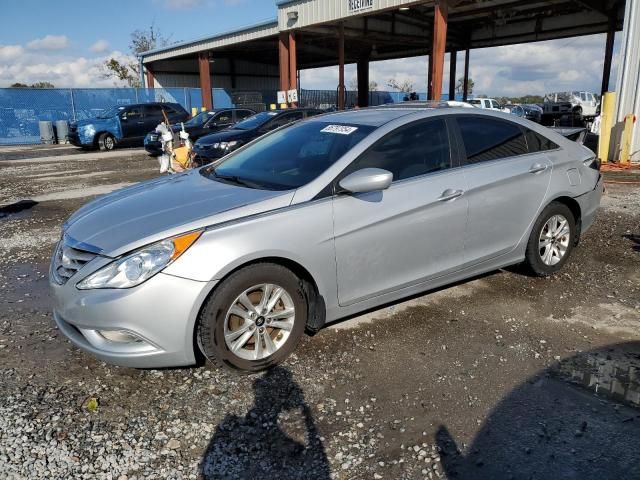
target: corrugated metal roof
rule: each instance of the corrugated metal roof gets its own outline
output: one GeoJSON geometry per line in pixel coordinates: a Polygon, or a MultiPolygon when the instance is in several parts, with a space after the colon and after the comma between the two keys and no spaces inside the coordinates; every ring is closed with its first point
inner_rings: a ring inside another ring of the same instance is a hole
{"type": "Polygon", "coordinates": [[[174,44],[144,52],[140,55],[145,63],[213,49],[224,46],[274,35],[278,34],[278,26],[277,19],[272,19],[241,28],[221,33],[211,36],[203,37],[193,40],[174,44]]]}

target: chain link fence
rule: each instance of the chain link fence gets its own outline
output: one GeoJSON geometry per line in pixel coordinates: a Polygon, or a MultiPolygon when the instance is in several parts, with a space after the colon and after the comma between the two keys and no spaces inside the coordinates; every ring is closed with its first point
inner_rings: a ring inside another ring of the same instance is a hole
{"type": "MultiPolygon", "coordinates": [[[[157,88],[153,89],[119,88],[63,89],[0,88],[0,145],[37,144],[41,142],[38,122],[63,120],[70,122],[92,118],[111,106],[155,102],[168,102],[179,103],[190,113],[194,107],[199,111],[202,107],[201,92],[199,88],[157,88]]],[[[277,102],[277,91],[231,92],[216,88],[213,92],[213,100],[215,107],[230,107],[242,104],[257,111],[267,109],[277,102]]],[[[337,107],[337,90],[309,90],[301,89],[299,97],[300,107],[310,107],[331,110],[337,107]]],[[[369,95],[369,105],[373,106],[382,104],[402,102],[408,94],[400,92],[371,91],[369,95]]],[[[348,91],[346,95],[346,107],[351,108],[357,105],[357,91],[348,91]]],[[[419,93],[419,99],[425,99],[427,94],[419,93]]]]}
{"type": "MultiPolygon", "coordinates": [[[[93,118],[102,111],[112,106],[154,102],[167,102],[180,103],[189,113],[193,107],[200,111],[202,104],[200,88],[162,88],[148,89],[126,88],[63,89],[3,88],[0,92],[0,145],[23,144],[40,144],[39,122],[64,120],[69,122],[93,118]]],[[[213,89],[213,98],[215,107],[229,107],[233,105],[229,94],[223,89],[213,89]]]]}

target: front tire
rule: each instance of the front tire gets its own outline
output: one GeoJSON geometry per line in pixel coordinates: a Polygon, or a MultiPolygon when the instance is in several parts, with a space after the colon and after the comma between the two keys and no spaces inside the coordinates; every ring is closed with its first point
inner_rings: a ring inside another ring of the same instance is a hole
{"type": "Polygon", "coordinates": [[[104,133],[100,135],[98,142],[99,149],[105,151],[113,151],[116,145],[116,141],[112,134],[104,133]]]}
{"type": "Polygon", "coordinates": [[[558,202],[552,202],[545,208],[536,221],[533,227],[527,246],[524,265],[529,272],[536,276],[543,277],[552,275],[561,269],[568,260],[576,242],[577,234],[575,217],[571,211],[565,204],[558,202]]]}
{"type": "Polygon", "coordinates": [[[232,369],[247,372],[255,372],[269,368],[281,362],[294,351],[304,331],[307,321],[308,304],[300,279],[289,270],[280,265],[269,263],[258,263],[241,269],[230,275],[212,294],[207,301],[200,315],[197,330],[197,340],[202,353],[211,361],[232,369]]]}

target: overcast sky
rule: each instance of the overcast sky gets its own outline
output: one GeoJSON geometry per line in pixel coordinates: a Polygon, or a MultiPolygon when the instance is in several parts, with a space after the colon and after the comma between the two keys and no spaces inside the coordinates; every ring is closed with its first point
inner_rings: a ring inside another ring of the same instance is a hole
{"type": "MultiPolygon", "coordinates": [[[[0,30],[0,88],[18,82],[30,84],[39,81],[48,81],[59,87],[114,87],[114,81],[103,77],[101,65],[109,57],[123,58],[127,53],[132,30],[146,28],[152,23],[173,41],[182,41],[213,34],[276,17],[275,0],[112,0],[108,2],[65,0],[47,1],[23,0],[19,2],[3,2],[2,10],[3,26],[0,30]]],[[[522,45],[473,50],[471,56],[471,76],[477,85],[473,93],[494,96],[515,96],[565,90],[586,90],[599,92],[600,88],[605,40],[604,35],[591,36],[522,45]]],[[[427,57],[371,62],[371,78],[384,90],[389,79],[409,80],[420,93],[426,90],[427,57]]],[[[301,72],[301,88],[335,90],[337,83],[337,67],[301,72]]],[[[355,66],[346,67],[346,82],[355,77],[355,66]]],[[[458,55],[458,76],[462,75],[463,57],[458,55]]],[[[445,66],[445,84],[448,85],[448,66],[445,66]]],[[[615,58],[611,81],[615,80],[615,58]]]]}

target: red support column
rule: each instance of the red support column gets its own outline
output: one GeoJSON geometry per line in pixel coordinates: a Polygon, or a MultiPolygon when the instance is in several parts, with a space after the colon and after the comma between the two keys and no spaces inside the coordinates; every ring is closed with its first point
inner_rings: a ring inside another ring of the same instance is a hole
{"type": "Polygon", "coordinates": [[[345,61],[344,42],[344,25],[340,22],[338,34],[339,35],[338,42],[338,56],[339,78],[338,86],[337,91],[338,95],[337,102],[337,110],[344,110],[345,106],[345,101],[346,91],[344,79],[344,65],[345,61]]]}
{"type": "Polygon", "coordinates": [[[199,52],[199,73],[202,101],[202,105],[205,109],[210,110],[213,108],[212,91],[212,85],[210,71],[209,52],[199,52]]]}
{"type": "Polygon", "coordinates": [[[282,32],[279,36],[279,88],[282,91],[288,91],[290,83],[289,78],[289,47],[288,43],[289,39],[288,33],[282,32]]]}
{"type": "Polygon", "coordinates": [[[434,8],[434,16],[433,39],[431,57],[431,87],[433,100],[440,100],[441,96],[446,43],[448,14],[448,9],[447,0],[438,0],[434,8]]]}
{"type": "MultiPolygon", "coordinates": [[[[288,43],[289,43],[288,48],[289,58],[288,56],[289,64],[289,90],[297,90],[297,54],[295,32],[291,31],[289,32],[288,43]]],[[[297,102],[290,105],[293,107],[297,107],[297,102]]]]}
{"type": "Polygon", "coordinates": [[[155,83],[153,72],[149,64],[145,67],[146,69],[146,78],[147,88],[154,88],[155,84],[154,81],[155,83]]]}

